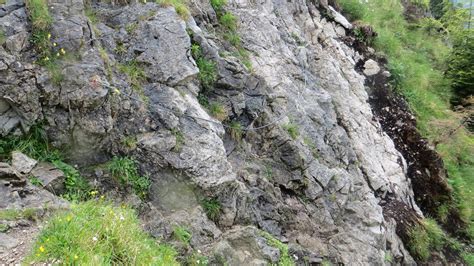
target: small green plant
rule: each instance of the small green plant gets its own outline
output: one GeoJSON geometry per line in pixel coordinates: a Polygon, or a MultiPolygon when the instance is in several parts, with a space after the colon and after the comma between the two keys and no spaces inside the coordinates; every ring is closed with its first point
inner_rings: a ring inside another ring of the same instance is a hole
{"type": "Polygon", "coordinates": [[[226,32],[224,35],[224,39],[228,41],[232,45],[238,47],[242,44],[241,43],[240,35],[236,32],[230,31],[232,32],[226,32]]]}
{"type": "Polygon", "coordinates": [[[384,255],[384,261],[390,263],[394,262],[393,261],[393,257],[390,251],[386,251],[384,255]]]}
{"type": "Polygon", "coordinates": [[[45,0],[27,0],[26,5],[32,25],[35,31],[40,30],[47,31],[52,24],[53,20],[53,19],[49,12],[48,7],[48,2],[45,0]]]}
{"type": "Polygon", "coordinates": [[[137,22],[134,22],[127,24],[125,27],[126,32],[129,34],[133,34],[138,28],[139,24],[137,22]]]}
{"type": "Polygon", "coordinates": [[[118,55],[122,55],[121,56],[126,54],[127,52],[127,50],[124,44],[122,43],[117,43],[117,44],[114,50],[118,55]]]}
{"type": "Polygon", "coordinates": [[[6,224],[0,223],[0,233],[4,233],[8,231],[10,227],[9,228],[8,224],[6,224]]]}
{"type": "Polygon", "coordinates": [[[6,39],[5,33],[4,31],[0,29],[0,46],[1,46],[5,43],[6,39]]]}
{"type": "Polygon", "coordinates": [[[415,225],[415,227],[409,231],[409,236],[410,240],[408,246],[408,247],[412,254],[419,258],[420,260],[425,261],[429,258],[431,254],[431,250],[440,250],[443,246],[446,240],[446,236],[442,230],[438,225],[435,220],[429,218],[425,218],[420,224],[415,225]]]}
{"type": "Polygon", "coordinates": [[[221,13],[223,9],[224,5],[228,2],[225,0],[212,0],[210,1],[212,8],[213,6],[213,8],[217,13],[221,13]]]}
{"type": "Polygon", "coordinates": [[[202,58],[202,52],[200,46],[196,44],[192,44],[191,47],[191,54],[194,59],[197,59],[202,58]]]}
{"type": "Polygon", "coordinates": [[[238,121],[232,121],[229,126],[229,132],[231,139],[232,139],[238,142],[242,139],[242,135],[243,131],[242,126],[238,121]]]}
{"type": "Polygon", "coordinates": [[[283,126],[283,127],[289,134],[292,139],[296,139],[299,135],[299,129],[297,125],[291,122],[283,126]]]}
{"type": "Polygon", "coordinates": [[[4,220],[11,221],[23,219],[35,220],[37,216],[38,212],[38,209],[32,208],[26,208],[22,209],[6,209],[0,210],[0,220],[4,220]]]}
{"type": "Polygon", "coordinates": [[[99,21],[97,14],[92,8],[88,7],[86,8],[85,8],[84,12],[86,16],[93,25],[97,24],[99,21]]]}
{"type": "Polygon", "coordinates": [[[90,194],[89,193],[92,189],[86,179],[80,175],[79,171],[72,166],[60,160],[54,160],[53,164],[64,173],[65,177],[64,186],[65,184],[65,193],[61,196],[70,201],[83,201],[88,199],[90,194]]]}
{"type": "Polygon", "coordinates": [[[212,199],[204,199],[201,204],[206,214],[209,219],[215,222],[217,221],[221,213],[221,206],[220,202],[216,199],[214,198],[210,198],[212,199]]]}
{"type": "Polygon", "coordinates": [[[216,102],[214,102],[210,104],[209,109],[210,114],[218,120],[220,121],[224,121],[228,116],[227,112],[223,105],[220,104],[216,102]]]}
{"type": "Polygon", "coordinates": [[[205,108],[209,108],[210,105],[209,102],[208,98],[203,94],[201,93],[200,92],[197,98],[199,103],[199,104],[205,108]]]}
{"type": "Polygon", "coordinates": [[[201,58],[197,59],[196,63],[199,69],[199,72],[198,76],[200,80],[203,87],[207,90],[211,89],[216,81],[217,79],[217,68],[215,63],[211,61],[204,58],[201,58]]]}
{"type": "Polygon", "coordinates": [[[28,178],[31,184],[39,187],[42,187],[43,185],[42,181],[38,178],[34,176],[29,176],[28,178]]]}
{"type": "Polygon", "coordinates": [[[176,144],[174,148],[174,150],[179,151],[181,150],[183,143],[184,145],[185,139],[183,134],[179,129],[173,128],[171,131],[171,133],[175,136],[176,144]]]}
{"type": "Polygon", "coordinates": [[[131,149],[135,149],[137,146],[137,140],[136,136],[127,136],[122,140],[122,144],[128,148],[131,149]]]}
{"type": "Polygon", "coordinates": [[[25,260],[25,264],[42,264],[60,260],[62,264],[71,265],[177,265],[175,250],[167,245],[159,244],[142,230],[134,210],[126,207],[116,207],[101,200],[92,200],[71,205],[70,211],[59,213],[49,221],[41,232],[34,245],[30,254],[25,260]]]}
{"type": "Polygon", "coordinates": [[[113,177],[119,180],[122,185],[127,185],[131,186],[136,194],[143,199],[147,196],[148,192],[151,182],[147,176],[142,176],[138,174],[137,163],[136,161],[130,158],[126,157],[114,157],[108,164],[108,169],[111,173],[113,177]]]}
{"type": "Polygon", "coordinates": [[[273,178],[273,170],[271,166],[267,165],[266,164],[264,171],[264,175],[268,180],[272,180],[273,178]]]}
{"type": "Polygon", "coordinates": [[[184,227],[180,226],[177,226],[173,228],[173,235],[175,239],[187,245],[189,245],[189,244],[192,237],[191,231],[190,233],[189,230],[184,227]]]}
{"type": "Polygon", "coordinates": [[[118,65],[118,69],[128,77],[128,80],[132,86],[133,89],[142,96],[143,93],[142,88],[142,84],[146,79],[146,75],[144,70],[136,60],[132,60],[124,64],[120,64],[118,65]]]}
{"type": "Polygon", "coordinates": [[[190,14],[187,4],[186,0],[157,0],[157,3],[164,7],[167,7],[172,6],[175,8],[176,12],[183,20],[187,20],[189,18],[190,14]]]}
{"type": "Polygon", "coordinates": [[[222,26],[228,30],[234,32],[237,30],[237,19],[232,13],[228,12],[227,12],[220,16],[219,21],[222,26]]]}
{"type": "Polygon", "coordinates": [[[260,235],[261,236],[267,240],[267,244],[280,250],[280,258],[278,264],[280,266],[291,266],[295,265],[295,263],[289,254],[288,247],[288,246],[284,244],[273,236],[267,232],[263,231],[259,231],[260,235]]]}
{"type": "MultiPolygon", "coordinates": [[[[185,265],[192,266],[207,266],[209,262],[209,259],[205,256],[202,255],[198,252],[193,252],[188,258],[186,261],[187,264],[185,265]]],[[[222,264],[218,264],[221,265],[227,265],[224,263],[222,264]]]]}

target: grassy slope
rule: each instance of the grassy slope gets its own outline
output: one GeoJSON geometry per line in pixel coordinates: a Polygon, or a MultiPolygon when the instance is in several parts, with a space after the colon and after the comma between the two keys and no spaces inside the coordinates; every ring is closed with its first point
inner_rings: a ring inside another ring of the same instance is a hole
{"type": "MultiPolygon", "coordinates": [[[[370,0],[366,3],[362,3],[357,0],[339,0],[344,12],[348,14],[353,20],[360,20],[374,27],[378,35],[374,44],[376,50],[382,52],[388,57],[389,67],[396,81],[397,88],[407,99],[417,118],[419,131],[425,137],[433,143],[438,143],[436,149],[441,155],[449,174],[449,182],[452,186],[463,217],[470,225],[469,232],[474,237],[473,217],[474,209],[474,170],[474,137],[462,127],[456,130],[454,134],[449,134],[460,125],[460,116],[451,111],[449,101],[451,96],[450,81],[443,76],[445,60],[450,51],[449,47],[445,45],[439,37],[429,35],[421,29],[409,24],[403,17],[403,8],[399,0],[370,0]]],[[[440,208],[440,216],[442,217],[442,211],[440,208]]]]}
{"type": "Polygon", "coordinates": [[[61,264],[96,265],[110,265],[114,264],[133,265],[178,265],[175,259],[176,253],[173,248],[162,244],[158,244],[141,230],[139,223],[134,211],[126,207],[116,207],[101,200],[93,200],[72,205],[71,211],[59,214],[51,220],[43,230],[35,244],[30,256],[26,259],[25,263],[35,263],[57,261],[61,264]]]}

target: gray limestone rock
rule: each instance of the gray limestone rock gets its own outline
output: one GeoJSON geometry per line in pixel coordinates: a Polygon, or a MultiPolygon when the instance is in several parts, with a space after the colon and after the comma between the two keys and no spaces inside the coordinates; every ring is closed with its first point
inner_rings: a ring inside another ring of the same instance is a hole
{"type": "Polygon", "coordinates": [[[36,166],[38,162],[37,161],[18,151],[13,151],[11,155],[12,157],[12,167],[16,169],[16,171],[17,171],[22,174],[26,174],[30,173],[32,169],[36,166]]]}

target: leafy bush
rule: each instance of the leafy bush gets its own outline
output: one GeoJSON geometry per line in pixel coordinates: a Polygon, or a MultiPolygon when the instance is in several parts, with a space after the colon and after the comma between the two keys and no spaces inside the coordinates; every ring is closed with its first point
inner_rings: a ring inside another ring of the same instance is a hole
{"type": "Polygon", "coordinates": [[[178,265],[175,259],[176,253],[171,247],[161,244],[157,244],[155,240],[151,238],[143,232],[134,211],[125,207],[117,207],[102,201],[93,200],[72,205],[70,211],[61,213],[50,220],[37,239],[31,253],[26,259],[25,263],[32,263],[36,264],[49,263],[56,260],[66,265],[178,265]]]}
{"type": "Polygon", "coordinates": [[[219,201],[217,199],[213,198],[211,199],[204,199],[201,204],[208,218],[213,221],[217,221],[221,213],[221,205],[219,201]]]}
{"type": "Polygon", "coordinates": [[[144,198],[147,196],[148,192],[151,182],[147,176],[142,176],[138,174],[137,165],[136,167],[137,162],[131,158],[125,157],[114,157],[108,164],[108,168],[114,178],[118,179],[122,185],[128,185],[132,187],[134,191],[139,197],[144,198]]]}

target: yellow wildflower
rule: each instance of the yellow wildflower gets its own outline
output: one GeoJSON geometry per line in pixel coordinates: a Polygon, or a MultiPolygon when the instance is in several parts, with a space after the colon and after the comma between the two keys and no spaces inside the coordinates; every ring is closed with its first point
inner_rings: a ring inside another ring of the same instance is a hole
{"type": "Polygon", "coordinates": [[[49,61],[49,57],[47,55],[44,59],[44,61],[49,61]]]}
{"type": "Polygon", "coordinates": [[[53,42],[53,47],[56,47],[57,45],[57,43],[53,42]]]}
{"type": "Polygon", "coordinates": [[[76,255],[74,255],[74,259],[77,260],[79,257],[76,255]]]}
{"type": "Polygon", "coordinates": [[[41,253],[45,252],[45,249],[42,245],[41,247],[40,245],[39,250],[41,253]]]}
{"type": "Polygon", "coordinates": [[[51,34],[49,33],[48,32],[47,38],[50,39],[51,38],[51,34]]]}
{"type": "Polygon", "coordinates": [[[58,58],[60,55],[59,51],[56,55],[58,58]]]}
{"type": "Polygon", "coordinates": [[[116,88],[115,87],[113,92],[116,94],[120,94],[120,90],[116,88]]]}
{"type": "Polygon", "coordinates": [[[66,52],[62,47],[60,50],[60,53],[64,55],[66,52]]]}
{"type": "Polygon", "coordinates": [[[71,221],[72,217],[70,216],[69,215],[66,219],[68,222],[71,221]]]}
{"type": "Polygon", "coordinates": [[[101,199],[103,200],[105,197],[104,195],[101,195],[100,198],[101,199]]]}

